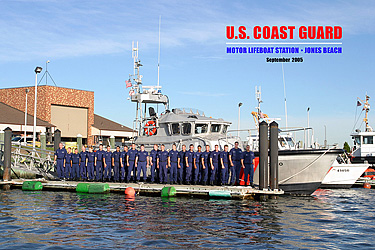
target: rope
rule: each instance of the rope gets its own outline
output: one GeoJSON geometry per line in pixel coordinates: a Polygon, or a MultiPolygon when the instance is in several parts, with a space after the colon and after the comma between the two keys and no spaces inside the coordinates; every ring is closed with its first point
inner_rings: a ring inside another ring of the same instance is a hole
{"type": "Polygon", "coordinates": [[[283,183],[289,180],[299,174],[307,169],[317,161],[321,158],[328,152],[335,147],[331,147],[333,148],[330,148],[318,157],[315,159],[304,168],[298,172],[279,182],[282,183],[283,183]]]}

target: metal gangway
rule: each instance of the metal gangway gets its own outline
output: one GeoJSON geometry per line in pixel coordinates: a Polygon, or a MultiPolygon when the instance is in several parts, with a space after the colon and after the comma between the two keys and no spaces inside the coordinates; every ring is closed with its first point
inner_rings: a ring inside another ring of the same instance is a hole
{"type": "MultiPolygon", "coordinates": [[[[33,146],[21,145],[16,145],[12,144],[11,149],[11,170],[14,175],[19,179],[23,173],[28,174],[26,173],[34,174],[37,176],[42,176],[46,179],[50,180],[55,179],[54,160],[54,151],[46,150],[38,148],[33,149],[33,146]]],[[[0,144],[0,165],[3,166],[4,144],[0,144]]]]}

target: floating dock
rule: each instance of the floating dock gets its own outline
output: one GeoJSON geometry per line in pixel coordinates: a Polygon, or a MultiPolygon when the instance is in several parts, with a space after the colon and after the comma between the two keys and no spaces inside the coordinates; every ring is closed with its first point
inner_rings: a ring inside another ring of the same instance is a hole
{"type": "MultiPolygon", "coordinates": [[[[205,198],[211,198],[242,199],[266,199],[269,197],[275,197],[284,194],[284,191],[280,190],[267,190],[269,189],[260,190],[256,188],[241,186],[214,186],[192,185],[177,185],[161,184],[137,183],[116,183],[106,182],[109,186],[110,192],[125,192],[126,188],[133,187],[137,195],[154,196],[161,196],[162,189],[166,187],[174,187],[176,191],[175,195],[179,196],[205,198]]],[[[22,188],[24,182],[31,181],[37,181],[42,182],[43,190],[62,191],[71,191],[76,192],[77,183],[86,183],[89,185],[99,183],[93,182],[63,181],[48,181],[43,179],[27,180],[23,180],[4,181],[0,181],[0,186],[8,185],[11,188],[22,188]]]]}

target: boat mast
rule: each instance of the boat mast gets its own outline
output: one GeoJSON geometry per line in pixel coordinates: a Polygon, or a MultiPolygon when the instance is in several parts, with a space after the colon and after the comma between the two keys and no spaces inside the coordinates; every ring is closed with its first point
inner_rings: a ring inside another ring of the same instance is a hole
{"type": "MultiPolygon", "coordinates": [[[[134,66],[133,75],[130,75],[135,84],[132,85],[132,89],[129,91],[132,91],[132,95],[135,95],[141,93],[142,75],[140,75],[140,71],[139,70],[141,66],[143,66],[138,58],[138,50],[139,52],[138,45],[138,40],[136,43],[136,48],[133,40],[132,45],[132,56],[134,60],[134,66]]],[[[135,127],[139,134],[141,130],[141,126],[143,119],[141,100],[137,100],[136,110],[135,127]]]]}
{"type": "Polygon", "coordinates": [[[161,16],[159,16],[159,39],[158,54],[158,73],[157,86],[159,87],[160,71],[160,38],[161,22],[161,16]]]}
{"type": "Polygon", "coordinates": [[[363,102],[364,105],[363,110],[365,110],[365,118],[363,120],[365,123],[365,131],[367,132],[371,132],[374,130],[369,126],[368,121],[368,113],[370,109],[370,106],[368,102],[370,98],[368,95],[366,95],[365,102],[363,102]]]}

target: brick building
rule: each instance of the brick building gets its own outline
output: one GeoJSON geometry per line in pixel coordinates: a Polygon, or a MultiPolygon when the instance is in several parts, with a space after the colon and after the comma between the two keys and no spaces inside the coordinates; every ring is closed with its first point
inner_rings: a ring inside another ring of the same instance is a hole
{"type": "MultiPolygon", "coordinates": [[[[83,137],[84,143],[90,145],[94,143],[94,139],[92,135],[92,127],[94,123],[94,92],[90,91],[79,90],[45,85],[38,86],[37,97],[37,118],[52,124],[62,131],[62,139],[66,141],[73,140],[80,133],[83,137]]],[[[28,94],[27,114],[34,115],[34,103],[35,87],[21,87],[17,88],[12,88],[0,89],[0,101],[23,112],[25,109],[26,93],[26,89],[30,90],[28,94]]],[[[48,132],[53,133],[53,131],[46,131],[48,132]]]]}

